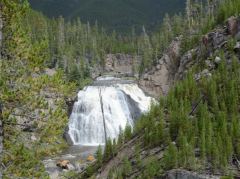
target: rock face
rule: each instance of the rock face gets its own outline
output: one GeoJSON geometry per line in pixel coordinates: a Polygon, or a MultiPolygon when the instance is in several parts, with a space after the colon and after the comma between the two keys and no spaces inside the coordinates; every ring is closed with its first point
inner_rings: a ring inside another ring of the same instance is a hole
{"type": "Polygon", "coordinates": [[[63,138],[65,139],[69,146],[70,144],[70,146],[73,145],[72,139],[71,138],[68,133],[69,129],[69,127],[67,126],[64,131],[63,138]]]}
{"type": "Polygon", "coordinates": [[[240,29],[240,24],[238,23],[239,19],[235,17],[231,16],[233,17],[231,17],[227,20],[227,24],[228,32],[230,35],[235,36],[238,32],[240,30],[239,27],[240,29]]]}
{"type": "Polygon", "coordinates": [[[94,67],[90,69],[92,79],[96,79],[98,77],[103,75],[104,74],[110,74],[111,76],[118,77],[135,77],[139,74],[137,74],[140,62],[140,60],[141,60],[139,56],[134,56],[126,54],[116,53],[118,54],[107,54],[105,58],[105,64],[104,68],[100,67],[101,66],[94,67]]]}
{"type": "MultiPolygon", "coordinates": [[[[211,74],[206,70],[210,70],[216,67],[219,62],[219,57],[215,57],[214,54],[215,51],[224,50],[227,52],[227,42],[230,37],[234,37],[238,41],[234,47],[234,50],[240,58],[240,18],[232,17],[227,20],[226,26],[222,28],[218,28],[202,37],[202,41],[199,46],[186,52],[186,53],[180,56],[180,49],[181,39],[179,38],[175,39],[171,44],[167,51],[152,69],[146,73],[141,76],[139,80],[139,84],[142,89],[151,96],[156,97],[167,94],[170,88],[174,83],[174,81],[180,80],[184,78],[188,71],[194,64],[198,63],[203,59],[208,68],[200,74],[196,74],[196,79],[198,79],[202,76],[211,76],[211,74]],[[213,61],[207,60],[209,58],[213,58],[213,61]]],[[[226,60],[230,58],[230,56],[226,56],[226,60]]]]}
{"type": "Polygon", "coordinates": [[[61,160],[59,161],[58,161],[56,165],[61,168],[64,169],[68,169],[69,167],[67,166],[71,163],[70,162],[69,160],[61,160]]]}
{"type": "Polygon", "coordinates": [[[167,51],[159,61],[158,59],[157,65],[151,69],[151,70],[140,77],[139,84],[140,86],[145,92],[154,97],[158,97],[159,95],[163,95],[167,94],[168,91],[173,82],[174,78],[174,75],[176,71],[178,64],[180,52],[180,45],[181,43],[180,38],[176,38],[171,44],[168,50],[167,51]]]}
{"type": "Polygon", "coordinates": [[[167,179],[220,179],[220,177],[216,176],[205,175],[197,174],[197,173],[184,170],[172,170],[168,172],[164,178],[167,179]]]}
{"type": "Polygon", "coordinates": [[[122,76],[132,76],[136,75],[136,70],[138,67],[140,59],[139,61],[139,59],[140,57],[128,55],[126,54],[108,54],[106,58],[105,65],[105,72],[112,72],[122,76]]]}

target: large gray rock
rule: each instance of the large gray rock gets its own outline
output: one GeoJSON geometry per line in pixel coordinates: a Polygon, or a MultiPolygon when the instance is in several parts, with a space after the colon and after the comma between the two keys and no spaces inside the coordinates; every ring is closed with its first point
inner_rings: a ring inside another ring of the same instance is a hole
{"type": "Polygon", "coordinates": [[[68,144],[69,145],[73,145],[73,142],[68,132],[69,132],[69,127],[67,126],[64,131],[63,137],[66,141],[68,144]]]}
{"type": "Polygon", "coordinates": [[[219,176],[215,176],[203,174],[199,174],[195,172],[185,171],[187,170],[175,169],[177,170],[172,170],[168,172],[164,178],[167,179],[220,179],[220,177],[219,176]]]}
{"type": "Polygon", "coordinates": [[[154,67],[146,73],[141,76],[139,80],[139,86],[149,95],[158,98],[159,96],[167,94],[173,82],[175,74],[176,73],[179,61],[180,49],[180,45],[181,41],[180,38],[176,38],[171,44],[167,51],[162,57],[162,58],[157,61],[156,67],[154,67]]]}
{"type": "Polygon", "coordinates": [[[233,17],[230,17],[227,21],[227,26],[228,32],[231,36],[235,36],[238,32],[239,28],[238,30],[239,21],[238,18],[231,16],[233,17]]]}
{"type": "Polygon", "coordinates": [[[107,72],[112,72],[116,74],[118,74],[124,76],[135,76],[136,72],[137,67],[138,68],[140,60],[138,59],[141,57],[135,56],[134,56],[126,54],[108,54],[106,57],[105,63],[105,67],[104,71],[107,72]]]}

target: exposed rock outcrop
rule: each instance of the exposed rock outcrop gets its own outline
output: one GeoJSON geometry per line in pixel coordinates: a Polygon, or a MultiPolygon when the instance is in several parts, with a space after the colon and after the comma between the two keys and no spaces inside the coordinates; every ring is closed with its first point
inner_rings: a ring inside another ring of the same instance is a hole
{"type": "Polygon", "coordinates": [[[140,59],[139,61],[140,56],[134,56],[126,54],[109,54],[106,56],[105,67],[105,72],[112,72],[116,74],[116,75],[127,76],[132,76],[136,75],[136,70],[138,67],[140,59]]]}
{"type": "Polygon", "coordinates": [[[111,76],[120,77],[131,77],[138,76],[138,70],[141,58],[140,56],[133,56],[133,55],[117,53],[118,54],[107,54],[105,58],[105,63],[104,68],[99,66],[91,69],[90,68],[92,80],[93,79],[97,79],[96,78],[103,75],[104,74],[110,74],[111,76]]]}
{"type": "Polygon", "coordinates": [[[72,139],[71,138],[68,133],[69,129],[69,127],[67,126],[64,131],[63,137],[68,144],[69,145],[73,145],[72,139]]]}
{"type": "Polygon", "coordinates": [[[167,173],[165,177],[163,178],[168,179],[220,179],[220,177],[216,176],[207,175],[203,174],[199,174],[195,172],[192,172],[184,170],[176,169],[177,170],[172,170],[168,172],[167,173]]]}
{"type": "Polygon", "coordinates": [[[171,44],[168,50],[167,51],[159,61],[158,59],[157,65],[151,69],[151,70],[140,77],[139,84],[140,86],[145,92],[154,97],[158,97],[159,95],[163,95],[167,94],[168,91],[173,82],[174,78],[174,75],[178,66],[180,51],[181,38],[176,38],[171,44]]]}
{"type": "Polygon", "coordinates": [[[227,25],[228,33],[232,36],[236,36],[240,29],[239,19],[233,16],[231,17],[227,20],[227,25]]]}
{"type": "MultiPolygon", "coordinates": [[[[234,46],[234,50],[240,58],[240,18],[232,17],[227,20],[226,26],[222,28],[218,28],[211,32],[203,36],[199,46],[195,48],[188,51],[180,57],[180,48],[181,42],[180,38],[175,39],[171,44],[167,51],[152,69],[146,73],[142,75],[139,81],[140,87],[147,93],[152,96],[157,97],[167,94],[170,88],[174,83],[175,81],[183,79],[186,74],[193,65],[200,62],[200,61],[205,60],[206,65],[208,66],[208,70],[215,68],[219,60],[219,56],[217,59],[214,52],[221,50],[219,49],[226,51],[226,57],[228,60],[230,56],[228,52],[228,39],[234,36],[237,41],[236,45],[234,46]],[[213,62],[206,59],[211,58],[216,60],[213,62]]],[[[207,68],[202,74],[197,74],[196,79],[199,79],[199,75],[205,76],[209,76],[211,74],[206,72],[207,68]]]]}

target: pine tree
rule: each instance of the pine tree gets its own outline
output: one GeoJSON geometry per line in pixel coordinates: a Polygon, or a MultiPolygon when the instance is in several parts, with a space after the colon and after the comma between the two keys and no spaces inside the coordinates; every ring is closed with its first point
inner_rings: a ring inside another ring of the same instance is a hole
{"type": "Polygon", "coordinates": [[[165,153],[164,154],[164,165],[165,165],[164,167],[168,170],[175,168],[178,166],[178,151],[176,146],[172,143],[171,142],[167,149],[165,153]]]}
{"type": "Polygon", "coordinates": [[[99,144],[97,151],[96,152],[97,163],[98,167],[101,167],[102,165],[103,159],[103,155],[102,148],[99,144]]]}
{"type": "Polygon", "coordinates": [[[117,153],[117,146],[116,139],[113,139],[112,148],[112,152],[113,158],[117,153]]]}
{"type": "Polygon", "coordinates": [[[110,139],[108,139],[106,145],[105,144],[104,158],[105,163],[106,162],[111,158],[113,157],[113,149],[112,140],[110,139]]]}
{"type": "Polygon", "coordinates": [[[125,178],[129,175],[132,170],[132,167],[130,162],[128,158],[126,156],[123,160],[123,164],[122,173],[123,177],[125,178]]]}
{"type": "Polygon", "coordinates": [[[128,124],[125,128],[124,134],[124,138],[125,142],[131,139],[132,133],[132,127],[129,125],[128,124]]]}
{"type": "Polygon", "coordinates": [[[118,141],[117,142],[118,147],[122,145],[124,142],[124,136],[121,126],[119,129],[118,141]]]}

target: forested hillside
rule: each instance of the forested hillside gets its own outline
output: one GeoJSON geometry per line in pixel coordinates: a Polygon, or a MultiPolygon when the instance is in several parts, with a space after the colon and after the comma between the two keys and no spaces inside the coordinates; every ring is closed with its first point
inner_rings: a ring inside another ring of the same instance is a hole
{"type": "Polygon", "coordinates": [[[88,20],[92,25],[98,20],[99,25],[103,26],[109,30],[116,30],[119,32],[124,32],[126,31],[131,32],[131,28],[135,27],[139,33],[140,29],[144,25],[151,29],[162,22],[162,18],[164,17],[165,13],[174,14],[178,13],[183,11],[185,6],[185,0],[167,0],[169,1],[161,0],[123,0],[119,1],[111,0],[72,0],[68,1],[60,0],[30,0],[31,5],[34,9],[42,11],[46,15],[50,17],[58,17],[61,15],[67,19],[75,19],[79,16],[86,24],[88,20]]]}
{"type": "Polygon", "coordinates": [[[28,32],[23,25],[23,21],[25,14],[29,9],[27,3],[20,3],[17,1],[0,1],[3,24],[3,35],[0,64],[0,100],[1,112],[0,117],[3,124],[3,131],[1,130],[1,137],[3,134],[3,150],[1,154],[1,174],[3,171],[3,178],[17,178],[22,177],[33,178],[48,178],[41,160],[44,157],[61,152],[67,146],[62,137],[63,130],[67,122],[68,117],[66,101],[73,96],[76,88],[75,84],[67,81],[62,70],[57,70],[50,73],[46,72],[45,60],[49,55],[44,41],[32,43],[28,32]]]}

